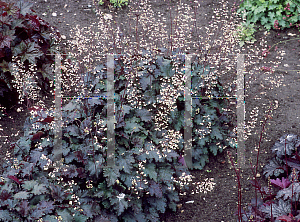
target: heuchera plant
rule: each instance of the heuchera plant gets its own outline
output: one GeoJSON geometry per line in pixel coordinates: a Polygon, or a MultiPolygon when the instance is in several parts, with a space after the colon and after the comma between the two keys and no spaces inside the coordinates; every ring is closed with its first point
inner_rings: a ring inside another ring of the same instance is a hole
{"type": "MultiPolygon", "coordinates": [[[[15,80],[15,76],[18,71],[13,68],[14,65],[27,72],[29,71],[29,65],[36,65],[36,75],[34,78],[30,78],[26,84],[36,84],[41,88],[41,92],[45,92],[49,91],[50,85],[50,80],[54,80],[50,66],[54,63],[54,55],[45,55],[58,52],[56,48],[56,43],[55,41],[60,39],[60,33],[57,31],[42,19],[37,16],[32,14],[33,10],[29,8],[34,4],[21,1],[15,4],[13,3],[6,3],[0,0],[0,66],[0,102],[5,106],[9,108],[18,102],[18,93],[12,81],[15,80]],[[19,59],[24,67],[20,67],[17,63],[19,59]],[[14,60],[13,57],[17,57],[14,60]]],[[[23,96],[27,94],[27,92],[23,92],[23,96]]]]}
{"type": "MultiPolygon", "coordinates": [[[[143,95],[141,99],[147,105],[141,109],[137,109],[125,98],[127,94],[126,89],[128,81],[125,76],[127,68],[121,59],[115,60],[115,108],[116,112],[115,137],[115,167],[106,167],[107,159],[107,103],[105,98],[107,77],[105,64],[98,65],[93,74],[89,72],[85,74],[85,84],[90,91],[90,95],[100,97],[96,99],[78,100],[72,100],[62,108],[62,133],[61,152],[54,148],[58,141],[55,137],[53,110],[48,111],[35,107],[30,109],[36,112],[32,117],[28,117],[24,127],[24,136],[11,146],[12,155],[4,166],[5,171],[0,184],[0,219],[6,221],[29,221],[41,219],[48,221],[57,221],[59,217],[64,221],[159,221],[160,216],[168,208],[176,212],[176,204],[179,200],[178,189],[188,189],[188,185],[181,187],[175,180],[184,174],[190,175],[182,156],[183,152],[182,147],[178,150],[167,147],[162,147],[162,143],[167,144],[172,141],[164,138],[163,134],[166,130],[156,131],[154,126],[153,115],[157,112],[159,105],[156,101],[160,94],[160,88],[163,79],[174,77],[175,72],[171,60],[160,57],[142,61],[134,58],[135,66],[141,68],[137,82],[140,88],[137,93],[143,95]],[[55,165],[54,156],[61,154],[63,158],[59,165],[55,165]]],[[[226,144],[228,131],[224,123],[229,122],[221,108],[222,99],[204,101],[198,112],[192,114],[194,124],[204,123],[203,130],[210,131],[204,126],[211,125],[213,131],[203,138],[199,138],[201,134],[193,131],[193,135],[197,140],[193,144],[194,149],[193,158],[196,168],[203,168],[209,152],[218,153],[220,143],[226,144]],[[208,124],[204,120],[203,115],[210,117],[212,123],[208,124]]],[[[209,67],[203,67],[193,61],[192,66],[193,75],[192,80],[193,89],[200,89],[199,96],[205,93],[206,88],[201,85],[201,78],[208,74],[209,67]]],[[[182,118],[184,114],[178,105],[176,109],[169,117],[178,115],[176,123],[171,121],[170,128],[180,130],[183,123],[182,118]]],[[[212,87],[211,96],[219,96],[222,89],[219,83],[212,87]]],[[[183,67],[184,56],[181,56],[178,63],[183,67]]]]}
{"type": "Polygon", "coordinates": [[[244,0],[246,1],[241,0],[242,3],[239,6],[237,13],[241,13],[241,14],[246,20],[247,27],[251,23],[255,24],[259,21],[263,27],[268,31],[272,28],[277,29],[282,28],[280,29],[289,28],[300,20],[299,12],[300,10],[300,4],[299,0],[244,0]]]}
{"type": "Polygon", "coordinates": [[[265,177],[270,179],[270,182],[276,187],[261,187],[260,183],[256,180],[250,180],[251,184],[259,191],[262,197],[257,199],[253,198],[249,207],[248,205],[248,213],[242,210],[243,216],[243,221],[259,221],[263,222],[272,221],[280,222],[278,221],[296,222],[300,221],[300,206],[299,201],[300,185],[299,181],[300,159],[299,153],[300,147],[300,138],[296,135],[290,134],[286,134],[279,139],[272,148],[272,152],[275,153],[274,157],[264,166],[263,173],[265,177]]]}
{"type": "Polygon", "coordinates": [[[119,8],[125,6],[129,5],[128,4],[128,0],[103,0],[105,1],[101,0],[97,3],[100,5],[104,5],[103,4],[106,6],[109,4],[107,3],[112,4],[114,5],[112,6],[119,8]]]}

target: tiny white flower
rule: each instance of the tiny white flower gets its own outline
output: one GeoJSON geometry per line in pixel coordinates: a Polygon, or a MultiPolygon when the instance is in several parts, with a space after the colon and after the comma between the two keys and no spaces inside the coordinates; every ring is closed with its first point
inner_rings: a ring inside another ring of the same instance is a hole
{"type": "Polygon", "coordinates": [[[116,197],[120,200],[119,201],[122,199],[124,199],[125,195],[126,194],[122,193],[116,197]]]}
{"type": "Polygon", "coordinates": [[[52,13],[52,17],[53,15],[54,17],[57,16],[57,13],[53,12],[55,13],[52,13]]]}
{"type": "Polygon", "coordinates": [[[110,14],[105,14],[104,17],[105,20],[110,19],[112,19],[112,15],[110,14]]]}

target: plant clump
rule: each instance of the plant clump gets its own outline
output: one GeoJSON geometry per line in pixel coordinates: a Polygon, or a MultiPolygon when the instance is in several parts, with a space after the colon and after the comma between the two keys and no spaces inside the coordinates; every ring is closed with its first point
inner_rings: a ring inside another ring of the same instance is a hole
{"type": "MultiPolygon", "coordinates": [[[[167,208],[176,211],[176,204],[179,200],[178,191],[190,188],[187,184],[182,182],[190,173],[182,156],[184,152],[183,147],[175,149],[170,139],[164,137],[167,129],[159,130],[155,129],[154,117],[162,106],[155,98],[162,98],[161,92],[162,81],[176,79],[173,63],[179,63],[179,67],[183,67],[182,58],[175,62],[165,58],[150,59],[143,61],[134,57],[134,67],[138,67],[137,76],[130,79],[140,87],[136,92],[140,97],[144,107],[139,109],[129,100],[130,96],[127,90],[129,73],[127,67],[122,59],[115,60],[115,76],[116,80],[114,84],[116,113],[115,136],[115,166],[107,166],[108,156],[108,104],[106,84],[108,80],[107,68],[104,63],[96,67],[93,73],[84,73],[85,85],[90,92],[94,99],[73,99],[62,108],[62,116],[63,124],[61,128],[62,135],[61,141],[55,137],[54,110],[47,111],[36,107],[31,110],[36,112],[32,117],[28,117],[24,127],[24,136],[11,146],[11,153],[7,157],[0,187],[0,219],[7,221],[27,221],[40,219],[54,221],[60,218],[64,221],[95,221],[103,219],[114,221],[158,221],[167,208]],[[58,155],[62,156],[61,161],[54,161],[58,155]]],[[[193,161],[196,168],[203,168],[209,151],[216,155],[221,142],[226,143],[227,132],[223,122],[229,122],[217,101],[204,102],[198,114],[192,114],[200,124],[203,114],[213,120],[213,131],[208,139],[200,138],[193,144],[194,148],[193,161]]],[[[192,66],[193,73],[192,84],[195,89],[202,90],[201,75],[204,79],[210,71],[203,72],[203,67],[194,62],[192,66]]],[[[222,88],[216,83],[212,90],[212,96],[220,96],[219,92],[222,88]]],[[[170,127],[177,130],[182,129],[182,120],[180,124],[172,123],[170,127]]],[[[170,84],[176,86],[173,91],[178,88],[173,80],[170,84]]],[[[205,88],[202,92],[207,96],[205,88]]],[[[173,102],[179,97],[180,92],[173,102]]],[[[200,136],[200,133],[193,133],[200,136]]]]}
{"type": "Polygon", "coordinates": [[[7,3],[0,1],[1,24],[0,41],[0,104],[8,109],[15,105],[26,96],[33,98],[32,94],[32,87],[40,91],[37,94],[49,92],[51,87],[51,83],[54,79],[52,71],[52,67],[54,63],[54,55],[47,55],[57,53],[56,44],[60,37],[60,33],[43,20],[36,15],[32,14],[33,10],[29,8],[34,4],[21,1],[17,3],[7,3]]]}
{"type": "Polygon", "coordinates": [[[274,157],[264,166],[263,173],[270,183],[269,187],[261,187],[260,183],[256,180],[251,180],[250,183],[261,193],[261,198],[253,198],[251,201],[251,205],[248,206],[248,213],[242,210],[243,218],[242,216],[243,221],[260,221],[264,222],[269,221],[300,221],[300,207],[299,200],[300,186],[299,181],[300,159],[299,153],[300,149],[300,140],[299,136],[292,134],[285,134],[276,142],[272,148],[272,152],[275,153],[274,157]],[[271,187],[271,183],[274,187],[271,187]]]}

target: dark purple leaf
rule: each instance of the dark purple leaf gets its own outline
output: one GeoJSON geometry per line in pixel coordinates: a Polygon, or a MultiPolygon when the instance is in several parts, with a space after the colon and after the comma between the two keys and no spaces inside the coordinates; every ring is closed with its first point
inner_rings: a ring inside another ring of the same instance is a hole
{"type": "Polygon", "coordinates": [[[3,202],[4,201],[11,198],[11,194],[6,190],[2,190],[1,195],[0,193],[0,198],[3,202]]]}
{"type": "Polygon", "coordinates": [[[57,201],[62,202],[65,198],[65,194],[61,187],[60,187],[56,185],[50,185],[51,192],[52,198],[56,200],[57,201]]]}
{"type": "Polygon", "coordinates": [[[20,214],[24,217],[26,217],[28,214],[28,210],[29,212],[30,208],[28,200],[24,200],[20,203],[19,208],[20,206],[20,214]]]}
{"type": "Polygon", "coordinates": [[[181,154],[178,158],[178,162],[182,164],[183,166],[187,167],[186,163],[185,162],[184,157],[181,156],[181,154]]]}
{"type": "Polygon", "coordinates": [[[30,157],[32,158],[30,159],[32,163],[37,163],[37,161],[39,161],[43,153],[37,150],[32,150],[31,153],[30,157]]]}
{"type": "Polygon", "coordinates": [[[297,159],[291,158],[287,158],[287,165],[292,168],[296,168],[296,169],[300,170],[300,161],[297,159]]]}
{"type": "Polygon", "coordinates": [[[78,177],[81,178],[85,178],[86,176],[84,168],[80,167],[81,168],[77,168],[76,170],[78,174],[78,177]]]}
{"type": "Polygon", "coordinates": [[[44,200],[40,202],[37,207],[40,209],[43,209],[46,214],[47,214],[51,213],[54,208],[53,201],[46,201],[44,200]]]}
{"type": "Polygon", "coordinates": [[[31,25],[33,29],[34,30],[39,32],[40,30],[40,23],[38,19],[37,20],[37,15],[27,15],[26,18],[27,16],[30,20],[31,25]]]}
{"type": "Polygon", "coordinates": [[[291,152],[295,150],[296,143],[297,144],[299,143],[299,139],[297,135],[290,134],[286,134],[280,138],[275,144],[272,148],[272,151],[275,152],[276,152],[277,156],[280,158],[286,154],[286,155],[290,155],[293,153],[291,152]]]}
{"type": "Polygon", "coordinates": [[[265,213],[267,214],[267,218],[271,218],[271,206],[272,208],[272,213],[273,217],[277,218],[278,217],[282,215],[286,215],[291,212],[291,205],[289,201],[285,201],[281,199],[280,198],[278,204],[274,203],[271,205],[264,205],[260,207],[260,210],[265,213]]]}
{"type": "Polygon", "coordinates": [[[152,113],[145,109],[139,109],[137,110],[136,111],[136,115],[141,118],[142,121],[147,122],[151,121],[152,117],[151,114],[152,113]]]}
{"type": "Polygon", "coordinates": [[[162,198],[162,190],[160,184],[159,184],[152,180],[151,182],[150,180],[149,192],[151,196],[155,195],[156,197],[161,198],[162,198]]]}
{"type": "Polygon", "coordinates": [[[8,35],[3,36],[0,32],[0,49],[3,49],[6,45],[6,47],[10,48],[10,43],[11,43],[13,39],[8,35]]]}
{"type": "Polygon", "coordinates": [[[277,157],[275,159],[271,159],[268,164],[264,166],[264,171],[263,171],[266,177],[272,176],[273,175],[278,176],[282,173],[284,173],[284,171],[282,165],[282,160],[277,157]]]}
{"type": "Polygon", "coordinates": [[[32,174],[31,173],[31,172],[33,168],[34,164],[35,163],[24,162],[24,164],[22,168],[22,174],[20,174],[24,177],[32,174]]]}

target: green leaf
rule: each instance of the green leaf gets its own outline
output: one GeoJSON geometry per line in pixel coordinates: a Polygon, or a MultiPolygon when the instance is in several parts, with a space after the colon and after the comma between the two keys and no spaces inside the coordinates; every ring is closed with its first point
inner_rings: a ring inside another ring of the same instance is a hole
{"type": "Polygon", "coordinates": [[[110,201],[113,202],[111,203],[115,205],[114,209],[116,209],[118,213],[117,214],[119,217],[124,211],[124,210],[128,208],[128,204],[126,200],[123,198],[114,198],[110,201]]]}
{"type": "Polygon", "coordinates": [[[24,17],[28,12],[28,15],[31,11],[30,9],[33,5],[33,3],[31,3],[20,1],[18,4],[18,5],[20,8],[20,15],[21,13],[24,17]]]}
{"type": "Polygon", "coordinates": [[[143,161],[147,159],[153,159],[157,162],[162,162],[165,160],[160,156],[161,152],[157,149],[155,149],[153,144],[148,142],[145,145],[145,151],[142,151],[144,152],[140,154],[137,158],[138,160],[143,161]]]}
{"type": "Polygon", "coordinates": [[[262,5],[258,7],[254,10],[254,14],[258,14],[262,12],[266,11],[266,4],[265,4],[263,5],[262,5]]]}
{"type": "Polygon", "coordinates": [[[43,53],[40,48],[40,47],[37,43],[33,42],[29,42],[27,46],[23,41],[22,41],[20,45],[23,43],[22,48],[23,50],[21,51],[25,53],[21,55],[21,60],[22,64],[25,60],[27,60],[32,64],[36,64],[35,58],[38,58],[43,55],[43,53]]]}
{"type": "Polygon", "coordinates": [[[168,182],[173,180],[171,179],[174,173],[175,173],[169,164],[168,166],[161,168],[159,168],[158,179],[160,181],[164,181],[168,182]]]}
{"type": "Polygon", "coordinates": [[[171,203],[168,203],[168,207],[174,212],[176,212],[177,208],[177,204],[173,202],[169,202],[171,203]]]}
{"type": "Polygon", "coordinates": [[[271,25],[270,24],[266,24],[264,27],[269,31],[271,29],[271,25]]]}
{"type": "Polygon", "coordinates": [[[151,86],[152,82],[154,78],[152,75],[148,75],[147,71],[144,70],[143,72],[142,70],[143,76],[140,77],[140,83],[143,91],[145,91],[148,86],[151,86]]]}
{"type": "Polygon", "coordinates": [[[152,120],[152,116],[151,112],[144,108],[145,109],[139,109],[134,112],[136,112],[136,116],[140,117],[142,121],[147,122],[151,121],[152,120]]]}
{"type": "Polygon", "coordinates": [[[57,220],[55,215],[45,215],[47,216],[43,217],[43,221],[52,222],[58,222],[58,218],[57,220]]]}
{"type": "Polygon", "coordinates": [[[111,197],[112,195],[112,187],[107,187],[105,182],[101,183],[99,183],[98,186],[98,190],[100,190],[99,192],[95,193],[95,196],[100,198],[103,197],[106,199],[107,198],[111,197]]]}
{"type": "Polygon", "coordinates": [[[7,210],[0,210],[0,219],[3,221],[12,221],[12,218],[10,212],[7,210]]]}
{"type": "Polygon", "coordinates": [[[33,189],[34,187],[35,186],[39,184],[34,180],[29,180],[31,181],[24,181],[24,183],[22,185],[23,189],[25,189],[29,191],[33,189]]]}
{"type": "Polygon", "coordinates": [[[101,155],[100,157],[101,153],[98,157],[95,157],[95,162],[93,161],[88,161],[87,167],[86,165],[88,171],[89,171],[91,175],[95,175],[99,176],[102,172],[103,168],[101,167],[105,161],[103,157],[101,155]]]}
{"type": "Polygon", "coordinates": [[[223,139],[222,133],[221,132],[218,127],[213,126],[212,129],[211,133],[211,137],[214,138],[221,140],[223,139]]]}
{"type": "Polygon", "coordinates": [[[121,174],[120,178],[124,183],[127,187],[133,186],[132,185],[132,180],[133,176],[129,174],[121,174]]]}
{"type": "Polygon", "coordinates": [[[263,16],[261,19],[261,24],[264,25],[269,21],[268,18],[267,18],[263,16]]]}
{"type": "Polygon", "coordinates": [[[74,218],[74,222],[83,222],[87,221],[88,217],[77,212],[76,211],[74,218]]]}
{"type": "Polygon", "coordinates": [[[216,156],[219,148],[218,147],[217,145],[213,144],[209,146],[210,151],[215,155],[213,156],[216,156]]]}
{"type": "Polygon", "coordinates": [[[208,136],[204,136],[206,137],[201,137],[201,140],[199,137],[198,145],[200,145],[200,147],[201,147],[205,146],[207,142],[210,142],[210,140],[208,136]]]}
{"type": "Polygon", "coordinates": [[[136,162],[135,161],[134,157],[130,154],[125,155],[127,156],[123,155],[120,155],[117,162],[121,169],[123,169],[123,171],[129,174],[131,173],[132,167],[132,163],[136,162]]]}
{"type": "Polygon", "coordinates": [[[126,126],[123,128],[125,128],[124,132],[130,135],[133,132],[138,132],[140,130],[145,130],[144,128],[139,125],[141,124],[137,124],[141,121],[138,118],[134,117],[132,118],[128,121],[126,121],[126,126]]]}
{"type": "Polygon", "coordinates": [[[16,193],[14,196],[14,198],[19,199],[28,199],[29,192],[25,191],[23,191],[16,193]]]}
{"type": "MultiPolygon", "coordinates": [[[[80,109],[80,105],[78,104],[79,103],[73,100],[72,99],[69,103],[62,108],[63,111],[72,111],[78,109],[76,110],[80,109]]],[[[74,118],[76,118],[75,116],[74,118]]]]}
{"type": "Polygon", "coordinates": [[[45,186],[45,184],[37,184],[39,185],[35,185],[32,191],[33,194],[38,195],[42,194],[43,193],[47,192],[47,190],[45,186]]]}
{"type": "Polygon", "coordinates": [[[165,213],[166,207],[166,198],[164,197],[160,198],[148,198],[150,199],[149,202],[151,205],[152,206],[158,211],[162,212],[160,213],[165,213]]]}
{"type": "Polygon", "coordinates": [[[209,160],[208,155],[205,154],[200,156],[200,160],[196,162],[193,162],[193,165],[194,169],[197,169],[202,170],[204,168],[206,161],[208,164],[209,160]]]}
{"type": "Polygon", "coordinates": [[[89,218],[91,218],[96,214],[94,213],[100,211],[100,206],[97,204],[84,204],[80,207],[82,208],[84,212],[83,213],[89,218]]]}
{"type": "Polygon", "coordinates": [[[161,71],[161,74],[165,77],[171,77],[175,74],[175,70],[172,69],[172,67],[171,60],[165,59],[161,57],[163,56],[157,56],[158,58],[156,61],[161,71]]]}
{"type": "Polygon", "coordinates": [[[108,188],[109,187],[115,184],[117,179],[118,179],[119,176],[120,178],[120,173],[118,168],[116,167],[112,167],[114,168],[104,168],[103,170],[104,174],[103,172],[104,177],[106,177],[106,180],[108,184],[108,188]]]}
{"type": "Polygon", "coordinates": [[[144,165],[145,169],[143,169],[143,172],[147,175],[148,175],[150,179],[152,179],[156,182],[157,182],[157,178],[156,165],[153,163],[147,163],[144,165]]]}
{"type": "Polygon", "coordinates": [[[171,193],[167,193],[167,198],[168,196],[169,201],[176,202],[178,202],[180,200],[179,197],[178,193],[176,192],[169,192],[171,193]]]}
{"type": "Polygon", "coordinates": [[[268,15],[271,21],[273,21],[274,17],[275,17],[275,13],[270,11],[269,10],[268,15]]]}
{"type": "Polygon", "coordinates": [[[150,213],[146,215],[147,222],[148,221],[159,221],[159,214],[157,212],[156,207],[150,207],[149,212],[150,213]]]}
{"type": "Polygon", "coordinates": [[[63,210],[57,210],[57,214],[61,216],[64,222],[72,221],[73,218],[69,211],[70,210],[65,209],[63,210]]]}
{"type": "Polygon", "coordinates": [[[27,141],[25,137],[21,137],[18,141],[16,146],[15,147],[15,153],[19,151],[18,150],[20,147],[21,149],[26,151],[26,153],[28,153],[31,147],[31,140],[27,139],[27,141]]]}
{"type": "Polygon", "coordinates": [[[46,147],[54,146],[53,145],[52,139],[46,138],[42,138],[41,146],[45,148],[46,147]]]}
{"type": "MultiPolygon", "coordinates": [[[[282,16],[282,11],[284,10],[280,9],[277,8],[276,11],[276,16],[277,18],[281,18],[282,16]]],[[[282,21],[281,19],[280,21],[282,21]]]]}
{"type": "Polygon", "coordinates": [[[254,14],[251,20],[250,21],[250,22],[255,24],[259,19],[261,14],[254,14]]]}
{"type": "Polygon", "coordinates": [[[282,27],[286,27],[288,23],[284,20],[281,20],[277,23],[282,27]]]}

